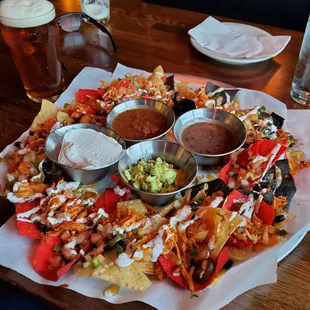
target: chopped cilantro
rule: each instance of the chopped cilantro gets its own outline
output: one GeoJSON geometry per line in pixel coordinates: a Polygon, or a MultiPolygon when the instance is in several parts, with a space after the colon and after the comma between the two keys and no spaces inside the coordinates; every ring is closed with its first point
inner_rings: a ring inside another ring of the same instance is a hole
{"type": "Polygon", "coordinates": [[[190,294],[191,298],[195,297],[198,298],[199,296],[200,295],[196,292],[190,292],[190,294]]]}
{"type": "Polygon", "coordinates": [[[57,245],[53,247],[53,251],[57,253],[60,253],[61,251],[61,246],[59,245],[57,245]]]}
{"type": "Polygon", "coordinates": [[[203,198],[202,197],[198,197],[196,201],[199,206],[203,201],[203,198]]]}
{"type": "Polygon", "coordinates": [[[115,251],[118,256],[122,253],[123,253],[123,247],[121,245],[117,244],[114,246],[115,251]]]}
{"type": "Polygon", "coordinates": [[[278,229],[277,231],[279,236],[281,236],[285,237],[288,233],[285,229],[278,229]]]}
{"type": "Polygon", "coordinates": [[[258,111],[261,113],[266,112],[266,108],[267,107],[263,106],[261,107],[260,107],[258,111]]]}
{"type": "Polygon", "coordinates": [[[140,89],[140,85],[135,81],[133,81],[134,87],[138,89],[139,87],[140,89]]]}
{"type": "Polygon", "coordinates": [[[192,253],[190,254],[194,256],[198,254],[199,254],[199,249],[195,248],[193,248],[189,251],[192,253]]]}

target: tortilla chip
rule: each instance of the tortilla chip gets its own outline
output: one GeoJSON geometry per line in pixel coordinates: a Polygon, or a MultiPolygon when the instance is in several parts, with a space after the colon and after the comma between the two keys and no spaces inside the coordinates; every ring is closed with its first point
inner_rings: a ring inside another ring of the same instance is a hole
{"type": "Polygon", "coordinates": [[[72,123],[73,123],[73,119],[66,113],[62,111],[58,111],[57,114],[57,121],[61,123],[63,122],[72,123]]]}
{"type": "Polygon", "coordinates": [[[171,211],[172,213],[172,210],[179,209],[181,206],[183,199],[177,199],[161,209],[158,214],[163,217],[167,216],[171,211]]]}
{"type": "MultiPolygon", "coordinates": [[[[36,224],[28,222],[17,220],[17,226],[19,234],[33,239],[41,239],[41,233],[36,224]]],[[[26,212],[38,206],[39,205],[39,201],[38,200],[34,200],[34,201],[22,203],[16,203],[15,206],[16,210],[16,214],[26,212]]]]}
{"type": "Polygon", "coordinates": [[[124,211],[128,209],[130,211],[135,214],[145,215],[147,213],[147,209],[145,205],[140,199],[135,199],[137,200],[133,200],[118,202],[117,205],[117,209],[120,211],[124,211]]]}
{"type": "Polygon", "coordinates": [[[35,118],[30,128],[30,131],[34,131],[40,128],[40,124],[42,124],[46,122],[48,120],[54,118],[56,118],[57,114],[57,113],[59,109],[55,104],[50,101],[43,99],[41,106],[41,110],[40,111],[35,118]]]}
{"type": "Polygon", "coordinates": [[[150,275],[155,275],[155,264],[152,262],[145,262],[135,261],[133,264],[136,269],[145,274],[150,275]]]}
{"type": "Polygon", "coordinates": [[[159,66],[155,68],[152,74],[148,79],[152,84],[153,86],[157,86],[164,85],[164,82],[162,78],[164,75],[164,71],[162,67],[163,66],[159,66]]]}
{"type": "Polygon", "coordinates": [[[91,273],[90,277],[106,281],[112,282],[121,286],[138,291],[144,291],[152,285],[151,281],[137,268],[132,264],[127,267],[123,268],[118,267],[113,261],[100,255],[95,258],[101,261],[101,265],[93,270],[91,267],[84,268],[82,267],[76,269],[76,276],[79,277],[89,276],[91,273]]]}
{"type": "Polygon", "coordinates": [[[56,236],[51,236],[42,240],[39,246],[36,251],[32,264],[34,269],[39,275],[48,280],[53,281],[58,281],[64,274],[68,272],[71,268],[79,259],[81,255],[77,255],[75,259],[69,263],[61,266],[60,268],[51,270],[49,267],[49,259],[55,256],[53,249],[56,245],[61,245],[62,241],[60,237],[56,236]]]}

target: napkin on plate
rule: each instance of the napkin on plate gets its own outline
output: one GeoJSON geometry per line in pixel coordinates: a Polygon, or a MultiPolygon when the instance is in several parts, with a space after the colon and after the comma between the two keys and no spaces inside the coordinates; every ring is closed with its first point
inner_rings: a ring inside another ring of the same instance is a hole
{"type": "Polygon", "coordinates": [[[240,33],[212,17],[209,17],[194,28],[189,30],[189,35],[193,38],[203,47],[220,54],[233,58],[244,58],[248,59],[253,58],[258,58],[270,56],[273,57],[282,51],[287,45],[291,38],[290,36],[273,36],[269,35],[263,36],[255,36],[245,35],[240,33]]]}

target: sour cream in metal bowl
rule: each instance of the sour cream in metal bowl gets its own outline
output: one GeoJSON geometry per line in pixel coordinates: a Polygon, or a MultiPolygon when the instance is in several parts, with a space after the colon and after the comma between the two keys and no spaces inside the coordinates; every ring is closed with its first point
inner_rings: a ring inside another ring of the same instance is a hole
{"type": "Polygon", "coordinates": [[[49,159],[61,166],[64,171],[72,180],[80,182],[82,184],[89,184],[96,183],[105,176],[113,165],[116,164],[123,155],[126,148],[124,140],[114,131],[105,127],[92,124],[75,124],[60,128],[51,133],[48,137],[45,144],[45,151],[49,159]]]}

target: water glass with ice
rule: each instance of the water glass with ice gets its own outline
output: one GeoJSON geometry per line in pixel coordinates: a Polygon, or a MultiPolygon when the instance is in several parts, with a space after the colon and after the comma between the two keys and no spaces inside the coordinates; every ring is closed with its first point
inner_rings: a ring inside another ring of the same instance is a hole
{"type": "Polygon", "coordinates": [[[82,11],[99,22],[104,24],[105,23],[109,21],[110,17],[110,0],[80,0],[82,11]]]}
{"type": "Polygon", "coordinates": [[[310,16],[309,16],[301,48],[298,61],[296,67],[291,90],[291,97],[297,102],[301,104],[310,106],[310,16]]]}

